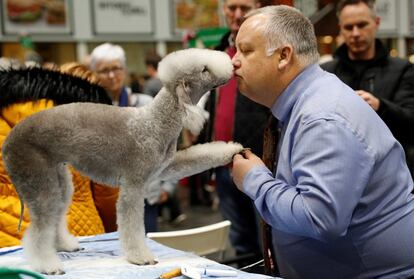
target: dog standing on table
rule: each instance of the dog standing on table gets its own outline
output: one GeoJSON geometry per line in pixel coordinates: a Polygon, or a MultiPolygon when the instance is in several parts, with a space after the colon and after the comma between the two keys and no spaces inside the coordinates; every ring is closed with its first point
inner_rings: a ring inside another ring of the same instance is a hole
{"type": "Polygon", "coordinates": [[[67,231],[66,212],[71,200],[73,189],[71,177],[67,166],[70,165],[97,182],[120,187],[120,193],[117,205],[117,220],[120,239],[125,254],[128,261],[135,264],[155,264],[153,255],[146,245],[143,218],[145,187],[152,181],[156,179],[164,180],[180,178],[231,162],[233,156],[244,148],[239,144],[233,143],[215,142],[197,145],[181,151],[176,151],[177,140],[183,127],[196,134],[200,132],[206,119],[201,109],[195,106],[204,93],[227,82],[231,78],[233,68],[229,57],[224,53],[212,50],[190,49],[175,52],[165,57],[159,65],[159,76],[164,85],[151,104],[140,108],[129,107],[125,108],[91,103],[74,103],[55,107],[35,114],[20,122],[10,133],[3,146],[3,156],[6,169],[21,199],[29,207],[31,223],[23,239],[24,250],[33,269],[46,274],[64,274],[62,264],[57,255],[56,251],[75,251],[80,249],[77,239],[67,231]]]}

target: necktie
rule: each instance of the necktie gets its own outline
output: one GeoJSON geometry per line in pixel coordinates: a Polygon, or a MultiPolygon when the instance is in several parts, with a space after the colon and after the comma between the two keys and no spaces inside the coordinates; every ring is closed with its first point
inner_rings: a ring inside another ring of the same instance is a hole
{"type": "MultiPolygon", "coordinates": [[[[267,167],[275,174],[277,166],[277,148],[280,135],[280,130],[278,127],[277,119],[270,115],[267,125],[264,131],[263,144],[263,157],[262,159],[267,167]]],[[[265,269],[265,274],[273,276],[277,276],[279,272],[278,272],[274,253],[272,244],[272,240],[271,227],[262,219],[261,221],[262,233],[263,253],[265,269]]]]}

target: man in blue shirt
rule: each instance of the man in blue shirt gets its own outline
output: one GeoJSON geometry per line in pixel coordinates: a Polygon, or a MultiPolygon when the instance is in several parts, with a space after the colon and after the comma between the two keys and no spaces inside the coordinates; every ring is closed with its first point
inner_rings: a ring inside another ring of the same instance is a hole
{"type": "Polygon", "coordinates": [[[255,101],[270,108],[272,113],[279,121],[282,133],[278,148],[279,152],[277,172],[273,175],[259,158],[250,152],[235,156],[233,163],[233,178],[236,185],[252,199],[263,218],[272,226],[273,242],[277,264],[283,278],[406,278],[414,275],[414,197],[411,193],[413,182],[405,161],[403,149],[388,128],[371,107],[350,88],[333,75],[322,70],[317,64],[318,58],[317,46],[312,24],[298,11],[288,6],[270,6],[249,13],[236,38],[237,53],[232,59],[240,90],[243,94],[255,101]]]}

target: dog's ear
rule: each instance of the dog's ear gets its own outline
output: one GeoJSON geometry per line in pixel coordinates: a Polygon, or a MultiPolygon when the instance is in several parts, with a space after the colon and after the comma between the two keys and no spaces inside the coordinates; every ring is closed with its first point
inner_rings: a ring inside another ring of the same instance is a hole
{"type": "Polygon", "coordinates": [[[178,84],[177,88],[176,86],[176,92],[180,102],[184,104],[188,104],[192,105],[192,102],[189,94],[190,94],[191,91],[189,86],[185,81],[180,81],[178,84]]]}

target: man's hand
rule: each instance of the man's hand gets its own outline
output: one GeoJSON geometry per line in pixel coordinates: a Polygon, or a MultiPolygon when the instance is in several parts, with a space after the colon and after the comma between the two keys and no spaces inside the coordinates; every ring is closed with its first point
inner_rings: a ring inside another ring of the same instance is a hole
{"type": "Polygon", "coordinates": [[[248,149],[244,149],[241,153],[235,155],[233,159],[233,167],[232,174],[234,182],[238,188],[239,190],[243,191],[243,181],[245,176],[249,170],[256,166],[263,165],[264,165],[263,161],[248,149]]]}
{"type": "Polygon", "coordinates": [[[366,91],[362,90],[357,90],[356,93],[365,101],[375,110],[373,111],[378,111],[380,104],[380,100],[370,93],[366,91]]]}

